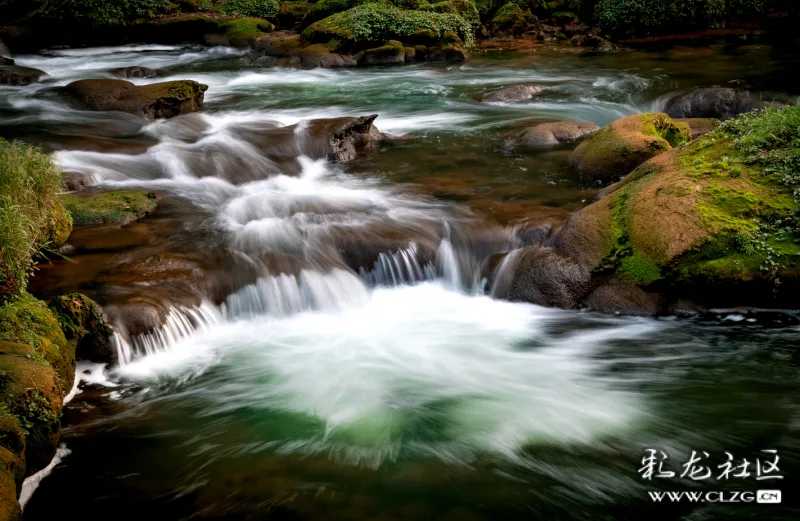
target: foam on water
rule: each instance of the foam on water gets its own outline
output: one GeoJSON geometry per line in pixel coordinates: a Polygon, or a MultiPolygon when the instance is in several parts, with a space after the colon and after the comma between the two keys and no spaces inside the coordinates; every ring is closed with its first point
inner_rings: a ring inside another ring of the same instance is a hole
{"type": "Polygon", "coordinates": [[[146,384],[165,379],[187,379],[214,368],[197,391],[206,403],[203,415],[214,416],[241,409],[288,412],[321,420],[325,427],[314,434],[276,442],[284,451],[327,452],[376,465],[405,451],[435,453],[446,445],[448,457],[468,458],[483,451],[514,457],[528,443],[589,443],[606,434],[632,427],[646,408],[640,396],[621,390],[601,375],[591,356],[605,349],[610,338],[630,338],[651,333],[660,326],[655,321],[620,321],[606,332],[576,332],[561,338],[548,338],[543,330],[550,322],[567,319],[566,312],[455,292],[434,281],[410,286],[376,289],[363,300],[323,311],[304,312],[282,317],[262,314],[213,326],[209,331],[186,339],[168,351],[141,359],[119,368],[119,376],[146,384]],[[429,423],[438,425],[434,437],[425,441],[406,434],[429,423]],[[537,340],[548,345],[535,347],[537,340]]]}

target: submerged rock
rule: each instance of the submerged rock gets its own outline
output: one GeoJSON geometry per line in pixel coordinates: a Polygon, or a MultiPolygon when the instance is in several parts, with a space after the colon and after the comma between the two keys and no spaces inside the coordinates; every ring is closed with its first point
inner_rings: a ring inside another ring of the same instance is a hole
{"type": "Polygon", "coordinates": [[[63,91],[76,107],[87,110],[98,111],[116,110],[142,116],[150,119],[167,118],[196,111],[203,107],[204,93],[209,86],[188,80],[166,82],[140,86],[124,80],[105,79],[78,80],[64,87],[63,91]]]}
{"type": "Polygon", "coordinates": [[[646,113],[620,119],[601,129],[581,143],[569,157],[569,163],[578,170],[581,175],[590,180],[604,182],[616,180],[626,175],[643,162],[674,147],[688,142],[691,138],[689,124],[673,122],[667,115],[659,113],[646,113]]]}
{"type": "Polygon", "coordinates": [[[135,66],[128,67],[113,69],[110,71],[114,74],[122,78],[153,78],[158,76],[158,72],[155,70],[147,67],[135,66]]]}
{"type": "Polygon", "coordinates": [[[566,121],[560,122],[543,123],[526,129],[515,138],[515,141],[521,145],[534,150],[544,150],[553,148],[562,145],[575,143],[599,130],[600,127],[593,123],[589,122],[575,122],[566,121]]]}
{"type": "Polygon", "coordinates": [[[61,202],[71,215],[74,226],[86,226],[91,225],[114,224],[124,225],[137,220],[153,212],[157,205],[157,197],[154,193],[132,190],[122,190],[88,197],[79,195],[65,194],[60,196],[61,202]]]}
{"type": "Polygon", "coordinates": [[[9,64],[7,59],[4,64],[0,64],[0,85],[9,85],[22,86],[37,82],[43,77],[48,75],[45,72],[38,69],[14,65],[11,59],[9,64]]]}
{"type": "Polygon", "coordinates": [[[542,86],[528,85],[515,85],[490,92],[483,95],[481,102],[517,102],[529,100],[544,90],[542,86]]]}
{"type": "Polygon", "coordinates": [[[730,88],[702,88],[680,94],[668,100],[665,113],[673,118],[713,118],[725,120],[746,112],[761,108],[761,102],[759,98],[746,91],[741,91],[730,88]]]}

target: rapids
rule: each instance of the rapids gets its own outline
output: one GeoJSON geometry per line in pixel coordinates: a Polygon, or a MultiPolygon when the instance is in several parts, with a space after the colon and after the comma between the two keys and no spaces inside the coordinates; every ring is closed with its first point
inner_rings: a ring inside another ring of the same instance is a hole
{"type": "MultiPolygon", "coordinates": [[[[50,473],[25,484],[25,519],[46,519],[74,508],[83,519],[488,519],[763,519],[764,505],[652,504],[647,490],[756,490],[758,481],[645,481],[638,473],[644,448],[656,447],[684,460],[691,450],[751,457],[766,449],[779,450],[784,481],[765,488],[796,489],[800,434],[799,321],[795,313],[719,313],[705,318],[657,320],[551,309],[502,300],[518,249],[531,244],[597,193],[567,169],[565,152],[528,153],[513,149],[507,136],[533,122],[567,118],[604,125],[622,116],[663,108],[665,94],[690,87],[737,84],[781,100],[800,92],[785,72],[796,56],[783,56],[768,44],[722,41],[705,48],[677,47],[594,55],[549,49],[531,55],[479,54],[463,65],[430,64],[345,70],[252,69],[245,51],[152,45],[49,51],[17,58],[18,64],[42,69],[50,75],[46,82],[25,88],[0,87],[0,124],[5,138],[22,138],[51,150],[64,171],[88,175],[95,189],[142,188],[161,196],[156,214],[124,228],[75,229],[73,258],[42,265],[31,289],[43,296],[81,290],[103,304],[116,324],[117,366],[79,365],[81,381],[65,410],[62,450],[50,473]],[[125,114],[75,111],[62,102],[52,88],[134,64],[161,70],[162,77],[137,83],[189,78],[209,85],[203,112],[148,123],[125,114]],[[327,163],[308,128],[308,120],[378,113],[377,127],[394,138],[346,165],[327,163]],[[535,83],[546,88],[535,100],[518,104],[478,102],[481,92],[516,83],[535,83]],[[141,279],[131,271],[152,259],[169,259],[182,275],[163,278],[157,267],[141,279]]],[[[792,503],[768,506],[774,519],[796,519],[792,503]]]]}

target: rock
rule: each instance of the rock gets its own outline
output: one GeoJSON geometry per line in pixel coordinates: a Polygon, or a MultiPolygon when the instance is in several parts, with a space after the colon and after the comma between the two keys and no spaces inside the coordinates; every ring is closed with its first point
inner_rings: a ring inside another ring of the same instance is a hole
{"type": "Polygon", "coordinates": [[[490,29],[492,33],[499,32],[521,34],[529,29],[532,24],[538,20],[532,14],[529,8],[524,10],[515,3],[509,2],[501,7],[495,14],[490,23],[490,29]]]}
{"type": "Polygon", "coordinates": [[[690,129],[692,139],[696,139],[714,130],[720,124],[720,120],[715,118],[684,118],[680,119],[673,119],[677,123],[684,123],[688,125],[690,129]]]}
{"type": "Polygon", "coordinates": [[[306,44],[298,34],[281,31],[260,38],[256,44],[255,52],[264,55],[256,59],[256,64],[263,64],[294,67],[302,66],[308,68],[336,68],[357,66],[358,61],[352,56],[338,53],[333,50],[332,46],[327,43],[306,44]]]}
{"type": "Polygon", "coordinates": [[[534,246],[522,250],[514,268],[514,275],[504,298],[514,301],[523,301],[545,306],[573,309],[578,308],[590,288],[590,271],[573,260],[550,249],[534,246]]]}
{"type": "Polygon", "coordinates": [[[113,330],[102,308],[95,302],[84,295],[75,293],[71,293],[53,298],[49,304],[49,308],[58,322],[68,342],[74,342],[76,346],[76,359],[97,362],[116,363],[116,352],[111,343],[111,338],[113,330]]]}
{"type": "Polygon", "coordinates": [[[13,65],[15,64],[15,60],[6,57],[0,56],[0,65],[13,65]]]}
{"type": "Polygon", "coordinates": [[[714,118],[724,120],[732,118],[739,114],[762,108],[759,98],[746,91],[740,91],[729,88],[704,88],[694,90],[677,95],[667,101],[666,114],[673,118],[714,118]]]}
{"type": "Polygon", "coordinates": [[[154,211],[157,206],[157,197],[154,193],[132,190],[122,190],[88,197],[69,194],[62,194],[60,198],[62,203],[72,217],[73,225],[78,226],[113,224],[122,225],[130,223],[148,215],[154,211]]]}
{"type": "Polygon", "coordinates": [[[165,16],[132,25],[127,33],[130,41],[144,41],[153,43],[176,44],[191,42],[215,46],[231,46],[241,48],[251,48],[255,46],[259,38],[274,30],[274,26],[268,21],[261,18],[230,16],[224,16],[218,13],[193,13],[174,16],[165,16]]]}
{"type": "Polygon", "coordinates": [[[466,61],[468,59],[468,55],[466,51],[458,45],[454,44],[448,44],[429,47],[428,46],[426,55],[427,61],[436,62],[458,63],[466,61]]]}
{"type": "Polygon", "coordinates": [[[165,82],[139,86],[124,80],[102,79],[76,81],[63,88],[65,95],[80,109],[96,111],[116,110],[142,116],[150,119],[167,118],[199,110],[203,106],[204,94],[208,87],[197,82],[188,80],[165,82]]]}
{"type": "Polygon", "coordinates": [[[304,152],[312,158],[327,158],[328,160],[341,162],[350,161],[356,157],[357,152],[383,139],[383,135],[373,125],[378,114],[356,118],[350,117],[311,120],[303,131],[307,137],[304,147],[304,152]]]}
{"type": "Polygon", "coordinates": [[[359,63],[365,65],[399,65],[405,63],[405,48],[401,42],[395,40],[391,40],[386,44],[380,47],[365,50],[359,63]]]}
{"type": "Polygon", "coordinates": [[[158,72],[151,68],[136,66],[131,67],[119,68],[111,70],[112,73],[122,78],[153,78],[158,76],[158,72]]]}
{"type": "Polygon", "coordinates": [[[1,39],[0,41],[0,57],[10,57],[11,53],[9,49],[1,39]]]}
{"type": "Polygon", "coordinates": [[[83,172],[65,172],[63,175],[63,183],[65,188],[69,191],[77,191],[90,186],[95,182],[94,178],[91,174],[83,172]]]}
{"type": "MultiPolygon", "coordinates": [[[[800,265],[794,235],[768,232],[758,226],[764,221],[777,222],[796,213],[799,205],[790,186],[765,173],[762,163],[742,160],[747,156],[735,147],[732,134],[719,133],[700,138],[679,149],[670,150],[647,161],[618,183],[607,188],[602,199],[572,214],[547,244],[556,252],[572,260],[591,275],[591,290],[581,304],[601,311],[643,314],[659,314],[692,302],[711,307],[725,306],[794,307],[800,282],[800,265]]],[[[768,120],[754,124],[767,125],[768,120]]]]}
{"type": "Polygon", "coordinates": [[[326,46],[321,44],[314,44],[297,51],[297,55],[300,59],[302,66],[308,68],[314,68],[318,67],[325,68],[333,68],[352,67],[357,65],[357,60],[349,56],[336,53],[326,46]]]}
{"type": "Polygon", "coordinates": [[[517,102],[529,100],[544,90],[542,86],[526,85],[515,85],[508,87],[502,88],[498,90],[487,93],[481,99],[482,102],[517,102]]]}
{"type": "Polygon", "coordinates": [[[590,180],[606,183],[620,178],[626,175],[639,165],[657,155],[689,141],[691,136],[688,124],[676,123],[664,114],[658,113],[646,113],[620,119],[601,129],[582,142],[570,155],[569,162],[582,176],[590,180]]]}
{"type": "MultiPolygon", "coordinates": [[[[24,476],[24,463],[19,456],[0,446],[0,521],[22,521],[22,511],[17,500],[18,492],[21,486],[21,481],[24,476]]],[[[6,434],[0,431],[0,436],[6,434]]]]}
{"type": "Polygon", "coordinates": [[[0,65],[0,85],[7,85],[22,86],[37,82],[43,77],[47,75],[45,72],[37,69],[13,65],[13,60],[11,60],[12,64],[4,64],[0,65]]]}
{"type": "Polygon", "coordinates": [[[613,50],[617,48],[615,45],[599,36],[590,34],[580,34],[572,37],[571,41],[573,45],[580,47],[585,47],[600,51],[604,51],[613,50]]]}
{"type": "Polygon", "coordinates": [[[589,122],[572,122],[567,121],[561,122],[543,123],[529,128],[525,130],[517,136],[516,141],[523,146],[535,150],[544,150],[567,144],[572,144],[595,132],[600,129],[596,124],[589,122]]]}

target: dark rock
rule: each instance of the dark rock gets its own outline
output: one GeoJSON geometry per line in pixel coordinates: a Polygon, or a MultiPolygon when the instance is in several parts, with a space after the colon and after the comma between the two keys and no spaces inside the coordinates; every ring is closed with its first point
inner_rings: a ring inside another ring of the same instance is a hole
{"type": "Polygon", "coordinates": [[[32,68],[18,66],[11,64],[0,65],[0,85],[12,85],[19,86],[26,85],[40,81],[41,78],[47,75],[44,71],[32,68]]]}
{"type": "Polygon", "coordinates": [[[740,114],[761,108],[761,103],[759,98],[746,91],[740,91],[729,88],[706,88],[694,90],[680,94],[668,100],[665,112],[672,118],[715,118],[723,120],[732,118],[740,114]]]}
{"type": "Polygon", "coordinates": [[[167,118],[199,110],[203,105],[204,93],[208,87],[197,82],[188,80],[167,82],[138,86],[124,80],[101,79],[75,81],[64,87],[63,91],[76,107],[87,110],[100,111],[115,110],[142,116],[150,119],[167,118]]]}
{"type": "Polygon", "coordinates": [[[69,191],[78,191],[91,185],[94,183],[94,179],[92,175],[84,172],[66,172],[62,175],[64,187],[69,191]]]}
{"type": "Polygon", "coordinates": [[[543,150],[553,148],[560,145],[571,144],[576,142],[583,138],[596,132],[600,127],[593,123],[589,122],[572,122],[566,121],[562,122],[543,123],[529,128],[525,130],[517,136],[516,141],[521,145],[536,150],[543,150]]]}
{"type": "Polygon", "coordinates": [[[111,343],[111,338],[113,330],[102,308],[95,302],[84,295],[75,293],[55,297],[49,304],[51,311],[58,321],[68,341],[75,342],[76,346],[76,359],[81,360],[89,360],[95,362],[101,362],[112,363],[116,361],[116,352],[111,343]]]}
{"type": "Polygon", "coordinates": [[[517,102],[529,100],[544,90],[542,86],[526,85],[515,85],[490,92],[484,95],[481,100],[483,102],[517,102]]]}
{"type": "Polygon", "coordinates": [[[0,57],[10,57],[11,53],[9,49],[4,43],[1,39],[0,42],[0,57]]]}
{"type": "Polygon", "coordinates": [[[360,117],[349,117],[311,120],[305,128],[306,139],[304,146],[308,155],[318,158],[325,157],[330,160],[343,162],[354,159],[358,151],[367,147],[383,139],[383,135],[372,125],[378,114],[360,117]]]}
{"type": "Polygon", "coordinates": [[[122,78],[153,78],[158,76],[158,72],[155,70],[150,68],[137,66],[131,66],[133,67],[118,68],[111,71],[114,74],[122,78]]]}
{"type": "Polygon", "coordinates": [[[365,50],[359,63],[363,65],[397,65],[404,64],[406,52],[402,43],[396,40],[392,40],[380,47],[365,50]]]}
{"type": "Polygon", "coordinates": [[[13,65],[15,64],[15,60],[6,57],[0,56],[0,65],[13,65]]]}
{"type": "Polygon", "coordinates": [[[428,47],[427,52],[427,61],[438,62],[458,63],[466,61],[468,57],[468,55],[465,50],[458,45],[454,44],[449,44],[445,45],[441,45],[428,47]]]}
{"type": "Polygon", "coordinates": [[[600,51],[616,50],[616,46],[610,42],[597,35],[589,34],[579,34],[572,37],[571,41],[573,45],[580,47],[585,47],[600,51]]]}
{"type": "Polygon", "coordinates": [[[509,300],[530,302],[538,305],[571,309],[578,308],[590,288],[590,272],[575,261],[548,248],[544,248],[533,246],[520,251],[514,267],[514,274],[505,296],[509,300]]]}

